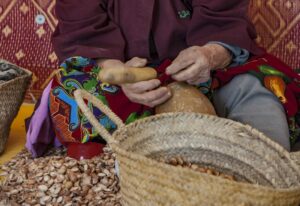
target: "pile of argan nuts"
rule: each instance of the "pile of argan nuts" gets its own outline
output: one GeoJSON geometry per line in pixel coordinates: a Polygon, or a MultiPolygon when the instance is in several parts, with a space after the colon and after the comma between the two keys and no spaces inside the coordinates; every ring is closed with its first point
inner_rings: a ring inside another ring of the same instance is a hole
{"type": "Polygon", "coordinates": [[[106,146],[102,155],[89,160],[84,160],[78,161],[74,159],[66,157],[64,149],[50,151],[45,157],[33,159],[28,151],[25,150],[8,163],[0,167],[0,174],[2,177],[2,181],[0,184],[0,206],[5,205],[40,206],[38,205],[56,206],[60,205],[67,206],[102,206],[120,206],[119,181],[115,173],[115,154],[106,146]]]}
{"type": "Polygon", "coordinates": [[[202,172],[200,173],[205,173],[211,175],[222,177],[222,178],[234,181],[238,181],[232,175],[224,174],[213,169],[209,168],[205,168],[200,166],[196,164],[193,164],[185,160],[183,157],[179,156],[177,156],[167,159],[163,158],[159,158],[159,161],[162,162],[175,166],[183,167],[185,168],[189,168],[195,171],[202,172]]]}
{"type": "MultiPolygon", "coordinates": [[[[9,162],[4,165],[0,166],[0,179],[2,176],[2,181],[0,181],[0,206],[13,206],[17,205],[28,206],[57,206],[61,205],[66,206],[121,206],[120,199],[120,194],[119,181],[115,171],[115,155],[109,147],[105,147],[102,155],[89,160],[84,160],[78,161],[74,159],[67,157],[65,149],[52,149],[44,157],[33,159],[28,151],[24,150],[9,162]]],[[[222,177],[231,180],[236,180],[233,176],[223,174],[219,172],[190,163],[179,156],[167,159],[160,158],[159,161],[176,166],[188,168],[204,173],[222,177]]]]}

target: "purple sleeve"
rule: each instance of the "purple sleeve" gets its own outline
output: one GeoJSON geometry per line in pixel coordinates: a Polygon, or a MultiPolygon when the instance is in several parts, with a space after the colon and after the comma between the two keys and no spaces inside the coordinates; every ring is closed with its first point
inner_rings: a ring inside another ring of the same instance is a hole
{"type": "Polygon", "coordinates": [[[110,20],[109,16],[106,12],[106,8],[107,6],[104,0],[91,0],[87,1],[83,0],[57,0],[56,5],[56,15],[58,19],[58,24],[52,38],[53,45],[56,53],[58,55],[60,62],[61,62],[69,57],[76,56],[82,56],[90,58],[112,58],[122,60],[124,59],[124,48],[125,46],[124,39],[118,26],[114,22],[110,20]]]}
{"type": "Polygon", "coordinates": [[[212,41],[217,41],[225,43],[230,45],[235,46],[248,50],[251,54],[255,55],[259,55],[264,52],[258,47],[254,41],[256,37],[256,32],[254,27],[248,19],[247,14],[249,1],[247,0],[200,0],[193,0],[192,3],[193,9],[193,13],[191,21],[188,28],[187,37],[186,41],[189,46],[200,45],[200,46],[212,41]]]}

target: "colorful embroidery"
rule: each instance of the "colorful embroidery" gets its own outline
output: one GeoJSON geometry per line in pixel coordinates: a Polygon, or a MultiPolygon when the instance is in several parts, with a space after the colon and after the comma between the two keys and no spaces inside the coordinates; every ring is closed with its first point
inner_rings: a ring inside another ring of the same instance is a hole
{"type": "Polygon", "coordinates": [[[183,11],[178,11],[178,15],[180,19],[185,19],[190,18],[191,14],[192,13],[188,10],[181,10],[183,11]]]}
{"type": "MultiPolygon", "coordinates": [[[[97,80],[97,75],[100,69],[94,61],[83,57],[74,57],[66,60],[60,67],[60,77],[56,77],[53,81],[52,90],[50,96],[50,110],[56,134],[62,143],[75,142],[80,142],[84,143],[94,139],[95,138],[100,138],[95,130],[78,108],[76,101],[74,100],[73,93],[76,89],[84,89],[91,93],[107,105],[108,103],[104,94],[109,93],[113,94],[117,93],[119,89],[115,86],[105,85],[97,80]]],[[[98,109],[89,102],[87,104],[98,120],[107,130],[111,132],[116,129],[116,125],[98,109]]]]}
{"type": "MultiPolygon", "coordinates": [[[[152,109],[136,104],[130,102],[118,86],[111,85],[101,82],[96,78],[100,70],[95,61],[87,58],[79,57],[73,57],[66,60],[60,67],[60,75],[54,78],[50,95],[50,111],[56,134],[60,141],[64,144],[71,142],[79,142],[84,143],[90,141],[96,141],[101,138],[93,127],[79,109],[75,100],[74,101],[73,92],[77,89],[83,89],[91,93],[108,106],[127,124],[139,119],[143,118],[152,114],[152,109]]],[[[116,128],[116,125],[105,115],[97,108],[87,101],[88,106],[98,120],[100,124],[104,126],[109,132],[113,132],[116,128]]]]}

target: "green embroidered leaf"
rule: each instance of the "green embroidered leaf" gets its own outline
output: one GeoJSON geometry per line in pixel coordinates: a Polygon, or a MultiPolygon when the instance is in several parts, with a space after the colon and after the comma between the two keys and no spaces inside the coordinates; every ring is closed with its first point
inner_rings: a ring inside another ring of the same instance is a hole
{"type": "Polygon", "coordinates": [[[190,11],[188,10],[181,10],[183,11],[178,11],[178,14],[181,19],[185,19],[190,17],[191,15],[190,11]]]}

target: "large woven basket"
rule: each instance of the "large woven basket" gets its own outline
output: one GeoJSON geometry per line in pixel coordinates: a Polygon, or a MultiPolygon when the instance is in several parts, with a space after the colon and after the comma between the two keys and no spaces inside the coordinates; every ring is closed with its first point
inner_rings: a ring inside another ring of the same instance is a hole
{"type": "Polygon", "coordinates": [[[0,62],[10,67],[14,67],[21,71],[19,72],[23,74],[15,78],[4,83],[0,83],[0,155],[4,151],[7,140],[9,135],[10,129],[11,124],[18,112],[21,104],[23,101],[26,90],[30,82],[32,74],[31,72],[25,69],[19,67],[3,60],[0,60],[0,62]]]}
{"type": "Polygon", "coordinates": [[[122,204],[126,206],[178,206],[202,205],[243,206],[253,205],[268,206],[298,206],[300,202],[300,168],[290,157],[289,153],[258,131],[250,127],[233,121],[212,116],[189,113],[178,113],[158,115],[139,120],[126,126],[122,122],[119,118],[106,107],[95,97],[85,91],[77,90],[74,94],[77,102],[82,111],[102,136],[109,143],[116,155],[120,168],[120,183],[122,199],[122,204]],[[179,155],[184,157],[187,161],[217,170],[221,172],[233,175],[239,180],[238,182],[227,180],[222,178],[201,173],[185,168],[170,166],[156,160],[161,157],[170,157],[179,155]],[[118,129],[112,136],[101,126],[86,105],[83,98],[92,103],[111,118],[118,125],[118,129]]]}

